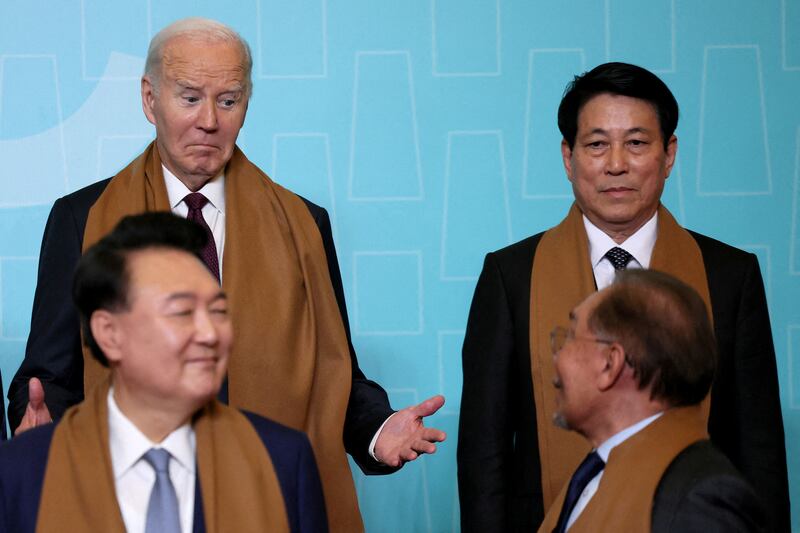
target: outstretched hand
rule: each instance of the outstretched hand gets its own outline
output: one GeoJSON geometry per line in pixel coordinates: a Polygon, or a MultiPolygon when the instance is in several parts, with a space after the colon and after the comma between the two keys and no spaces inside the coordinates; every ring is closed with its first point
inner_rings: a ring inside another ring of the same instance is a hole
{"type": "Polygon", "coordinates": [[[445,401],[444,396],[438,395],[428,399],[417,405],[408,407],[395,413],[384,425],[376,442],[374,452],[379,461],[393,467],[401,466],[404,462],[413,461],[421,454],[425,453],[430,454],[435,453],[437,446],[433,443],[445,441],[446,433],[437,429],[425,427],[423,423],[423,418],[432,415],[442,407],[445,401]]]}
{"type": "Polygon", "coordinates": [[[45,394],[42,384],[38,378],[31,378],[28,385],[29,401],[26,407],[25,413],[20,424],[15,431],[15,436],[32,428],[52,422],[52,418],[48,409],[45,403],[45,394]]]}

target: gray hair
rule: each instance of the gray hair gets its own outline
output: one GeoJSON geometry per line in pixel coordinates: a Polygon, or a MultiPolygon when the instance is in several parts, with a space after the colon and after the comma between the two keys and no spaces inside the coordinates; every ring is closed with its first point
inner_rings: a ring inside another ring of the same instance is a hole
{"type": "Polygon", "coordinates": [[[245,72],[244,89],[245,97],[249,98],[252,92],[252,82],[251,78],[252,66],[252,55],[248,43],[233,29],[215,20],[196,17],[177,20],[160,31],[151,39],[146,59],[144,74],[150,81],[156,93],[158,94],[164,47],[172,39],[178,37],[186,37],[214,42],[235,43],[241,48],[243,60],[242,66],[245,72]]]}

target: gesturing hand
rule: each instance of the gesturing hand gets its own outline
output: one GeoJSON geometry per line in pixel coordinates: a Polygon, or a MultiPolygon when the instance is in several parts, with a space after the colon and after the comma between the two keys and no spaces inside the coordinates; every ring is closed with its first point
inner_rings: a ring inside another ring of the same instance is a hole
{"type": "Polygon", "coordinates": [[[432,415],[443,405],[445,400],[443,396],[438,395],[428,399],[417,405],[408,407],[395,413],[384,425],[376,442],[374,452],[379,461],[393,467],[399,466],[406,462],[415,460],[420,454],[426,453],[430,454],[436,451],[435,442],[443,442],[446,438],[446,433],[440,430],[424,427],[423,418],[432,415]]]}

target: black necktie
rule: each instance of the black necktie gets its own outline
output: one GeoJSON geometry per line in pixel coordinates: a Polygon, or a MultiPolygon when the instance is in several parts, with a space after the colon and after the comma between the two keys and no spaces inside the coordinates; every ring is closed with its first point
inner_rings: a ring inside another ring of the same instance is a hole
{"type": "Polygon", "coordinates": [[[208,199],[201,193],[189,193],[183,200],[189,208],[187,218],[204,228],[208,238],[205,246],[201,252],[202,259],[216,279],[220,281],[219,262],[213,234],[202,214],[202,208],[208,203],[208,199]]]}
{"type": "Polygon", "coordinates": [[[605,464],[596,451],[592,451],[584,460],[573,475],[570,481],[562,509],[556,526],[552,533],[564,533],[571,513],[580,496],[588,484],[597,474],[603,470],[605,464]]]}
{"type": "Polygon", "coordinates": [[[613,247],[603,256],[608,259],[616,270],[625,270],[628,263],[634,258],[631,254],[625,250],[619,247],[613,247]]]}

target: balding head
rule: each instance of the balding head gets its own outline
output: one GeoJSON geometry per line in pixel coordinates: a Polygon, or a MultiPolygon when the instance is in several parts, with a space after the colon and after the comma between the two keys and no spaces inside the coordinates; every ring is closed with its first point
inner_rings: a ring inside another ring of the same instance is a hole
{"type": "Polygon", "coordinates": [[[618,274],[613,284],[604,291],[597,305],[587,320],[591,331],[600,337],[614,340],[622,345],[640,389],[650,388],[651,398],[660,400],[670,406],[683,406],[697,404],[703,400],[709,391],[716,367],[716,343],[705,304],[695,290],[669,275],[651,270],[629,269],[618,274]]]}
{"type": "Polygon", "coordinates": [[[209,19],[194,17],[179,20],[165,27],[154,36],[150,43],[145,64],[144,76],[148,77],[157,93],[161,76],[161,67],[166,46],[171,40],[181,37],[201,42],[212,43],[232,43],[241,49],[242,69],[246,73],[245,84],[245,97],[249,98],[252,92],[252,55],[248,43],[233,29],[217,21],[209,19]]]}

